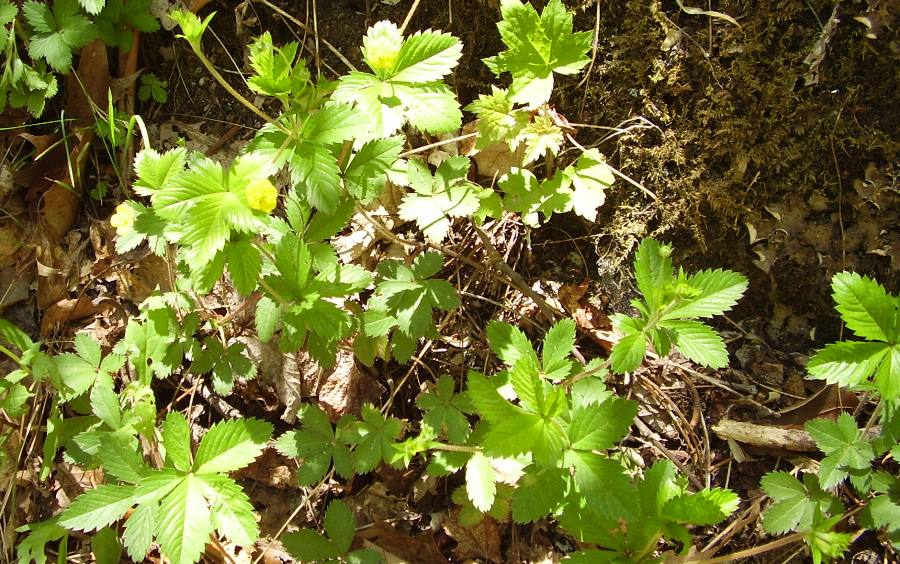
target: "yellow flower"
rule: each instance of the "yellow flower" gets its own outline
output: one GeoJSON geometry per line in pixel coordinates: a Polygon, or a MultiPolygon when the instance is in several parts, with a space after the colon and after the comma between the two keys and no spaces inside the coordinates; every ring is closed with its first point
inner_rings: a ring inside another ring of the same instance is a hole
{"type": "Polygon", "coordinates": [[[246,194],[247,200],[251,208],[269,213],[276,207],[278,191],[271,181],[266,178],[252,181],[246,188],[246,194]]]}
{"type": "Polygon", "coordinates": [[[118,231],[129,230],[133,227],[136,217],[136,212],[131,206],[126,203],[122,203],[117,206],[114,213],[110,218],[110,224],[118,231]]]}

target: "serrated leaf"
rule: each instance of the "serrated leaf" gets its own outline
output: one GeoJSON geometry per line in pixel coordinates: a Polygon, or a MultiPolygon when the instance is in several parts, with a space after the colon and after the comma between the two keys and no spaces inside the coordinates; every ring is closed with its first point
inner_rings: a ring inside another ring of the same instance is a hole
{"type": "Polygon", "coordinates": [[[321,561],[339,557],[341,553],[333,543],[322,535],[310,529],[302,529],[295,532],[290,532],[283,534],[281,540],[286,550],[293,556],[303,562],[310,562],[321,561]]]}
{"type": "Polygon", "coordinates": [[[264,295],[257,304],[255,311],[255,321],[257,329],[257,334],[262,342],[266,342],[270,341],[274,334],[281,317],[281,307],[272,299],[264,295]]]}
{"type": "Polygon", "coordinates": [[[717,524],[724,520],[737,509],[740,499],[735,493],[726,489],[715,488],[711,489],[705,489],[692,494],[683,494],[668,500],[663,506],[661,514],[667,518],[684,524],[708,526],[717,524]]]}
{"type": "Polygon", "coordinates": [[[380,195],[387,177],[387,172],[396,161],[403,146],[403,137],[395,136],[384,139],[379,139],[368,141],[359,148],[345,168],[343,175],[345,187],[350,194],[364,204],[369,203],[380,195]]]}
{"type": "Polygon", "coordinates": [[[660,323],[660,326],[674,332],[674,343],[682,354],[689,359],[698,364],[712,368],[722,368],[728,365],[728,354],[723,340],[720,335],[701,322],[688,320],[669,320],[660,323]]]}
{"type": "Polygon", "coordinates": [[[511,507],[513,520],[517,523],[526,523],[536,521],[552,513],[563,503],[568,483],[568,473],[563,469],[539,469],[535,467],[531,467],[520,480],[514,493],[511,507]]]}
{"type": "Polygon", "coordinates": [[[560,0],[550,0],[539,17],[530,3],[524,4],[517,0],[505,0],[501,5],[502,21],[497,24],[502,39],[508,49],[493,57],[483,60],[496,75],[509,71],[513,77],[513,84],[510,90],[512,101],[535,107],[548,101],[553,85],[553,72],[564,74],[574,74],[590,61],[586,55],[591,43],[591,32],[572,33],[572,17],[560,0]]]}
{"type": "Polygon", "coordinates": [[[148,475],[149,469],[142,457],[136,450],[131,437],[116,433],[109,433],[104,437],[102,447],[98,453],[98,457],[104,470],[108,476],[118,480],[134,484],[139,482],[148,475]]]}
{"type": "Polygon", "coordinates": [[[896,344],[898,327],[896,326],[900,301],[889,295],[881,285],[867,277],[855,273],[844,272],[834,275],[832,281],[833,297],[836,303],[836,308],[841,314],[848,327],[859,336],[866,339],[882,341],[896,344]]]}
{"type": "Polygon", "coordinates": [[[643,332],[639,332],[627,334],[614,344],[610,357],[612,367],[613,371],[620,374],[636,370],[641,364],[646,353],[646,338],[643,332]]]}
{"type": "Polygon", "coordinates": [[[142,561],[150,550],[157,527],[158,511],[158,503],[143,503],[137,507],[126,522],[123,539],[128,555],[135,561],[142,561]]]}
{"type": "Polygon", "coordinates": [[[89,490],[78,496],[60,516],[59,521],[60,525],[69,529],[87,531],[94,531],[110,525],[122,518],[125,514],[135,503],[136,486],[132,485],[117,485],[101,484],[96,488],[89,490]]]}
{"type": "Polygon", "coordinates": [[[166,187],[172,186],[185,171],[187,160],[187,152],[185,148],[179,147],[165,152],[161,154],[151,148],[144,148],[135,156],[134,167],[137,179],[133,185],[136,193],[143,196],[151,196],[155,192],[166,187]]]}
{"type": "Polygon", "coordinates": [[[468,498],[477,510],[487,512],[494,503],[496,492],[496,480],[494,470],[489,461],[482,453],[475,453],[466,464],[466,490],[468,498]]]}
{"type": "Polygon", "coordinates": [[[452,71],[457,64],[462,52],[462,45],[458,39],[449,34],[429,31],[417,32],[405,39],[397,55],[393,71],[390,78],[395,81],[417,83],[426,83],[440,80],[452,71]]]}
{"type": "Polygon", "coordinates": [[[877,368],[889,353],[889,346],[883,343],[875,342],[843,341],[829,344],[812,357],[806,367],[811,377],[818,379],[823,379],[830,384],[838,384],[845,387],[855,387],[866,382],[869,377],[876,372],[877,368]]]}
{"type": "Polygon", "coordinates": [[[524,145],[523,163],[527,165],[537,160],[541,157],[549,155],[557,155],[560,151],[564,140],[562,129],[547,115],[537,115],[525,128],[522,134],[524,145]]]}
{"type": "Polygon", "coordinates": [[[615,519],[620,518],[630,519],[635,513],[636,509],[633,489],[622,467],[618,462],[591,452],[575,452],[571,457],[570,463],[574,470],[574,479],[578,489],[584,499],[591,500],[605,500],[593,508],[601,514],[615,519]]]}
{"type": "Polygon", "coordinates": [[[567,431],[572,448],[583,450],[591,450],[600,451],[607,450],[626,437],[637,413],[637,406],[636,402],[617,397],[613,397],[599,404],[593,403],[575,408],[572,413],[572,419],[567,431]]]}
{"type": "Polygon", "coordinates": [[[777,502],[766,510],[763,517],[763,526],[770,533],[777,534],[809,527],[812,522],[816,509],[824,513],[841,509],[840,502],[833,496],[821,490],[815,476],[805,475],[802,483],[786,472],[771,472],[762,478],[761,484],[766,493],[777,502]]]}
{"type": "Polygon", "coordinates": [[[255,419],[234,419],[220,422],[212,426],[203,438],[197,450],[193,468],[197,474],[211,473],[227,473],[244,467],[251,463],[263,450],[272,433],[273,428],[269,423],[255,419]]]}
{"type": "Polygon", "coordinates": [[[94,386],[91,391],[90,395],[91,409],[94,414],[109,427],[116,430],[122,426],[122,415],[118,397],[111,388],[104,386],[94,386]]]}
{"type": "Polygon", "coordinates": [[[198,476],[204,488],[204,496],[210,501],[212,520],[215,529],[231,541],[241,546],[246,547],[252,546],[258,537],[259,531],[253,506],[243,488],[227,476],[209,474],[209,475],[198,476]]]}
{"type": "Polygon", "coordinates": [[[183,415],[177,412],[173,411],[167,414],[162,430],[162,437],[165,450],[166,461],[177,469],[184,472],[188,471],[191,467],[190,429],[187,421],[183,415]]]}
{"type": "Polygon", "coordinates": [[[522,358],[528,357],[533,359],[534,363],[537,364],[537,357],[529,339],[521,330],[511,324],[494,320],[487,325],[486,333],[491,350],[508,366],[512,367],[522,358]]]}
{"type": "Polygon", "coordinates": [[[257,287],[262,267],[262,262],[259,250],[249,240],[234,241],[226,246],[225,255],[230,275],[235,287],[242,296],[247,296],[254,291],[257,287]]]}
{"type": "Polygon", "coordinates": [[[670,257],[672,250],[668,245],[662,245],[653,239],[649,238],[642,240],[635,254],[635,276],[638,288],[646,299],[650,309],[655,310],[659,308],[662,289],[672,281],[672,262],[670,257]]]}
{"type": "Polygon", "coordinates": [[[542,356],[542,366],[545,373],[553,372],[568,359],[571,354],[575,344],[575,330],[576,328],[574,320],[568,318],[559,321],[548,331],[543,341],[542,356]]]}
{"type": "Polygon", "coordinates": [[[686,302],[679,305],[666,315],[663,319],[671,319],[703,317],[712,317],[723,313],[731,309],[743,295],[748,285],[747,279],[741,274],[727,270],[717,269],[697,272],[687,278],[687,284],[700,291],[697,295],[686,302]]]}
{"type": "Polygon", "coordinates": [[[174,564],[193,564],[198,561],[213,529],[209,507],[203,495],[204,484],[199,477],[189,474],[161,501],[159,514],[166,517],[160,520],[156,538],[160,545],[162,554],[174,564]]]}
{"type": "Polygon", "coordinates": [[[356,531],[355,518],[353,514],[341,500],[335,500],[330,503],[325,514],[325,529],[331,541],[341,553],[345,553],[349,551],[356,531]]]}

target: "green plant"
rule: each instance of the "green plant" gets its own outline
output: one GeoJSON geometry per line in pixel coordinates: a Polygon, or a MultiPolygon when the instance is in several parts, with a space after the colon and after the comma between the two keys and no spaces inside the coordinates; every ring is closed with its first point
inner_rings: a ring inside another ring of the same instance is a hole
{"type": "Polygon", "coordinates": [[[810,377],[851,388],[875,392],[879,402],[868,425],[861,430],[852,416],[844,412],[834,421],[819,419],[807,421],[805,428],[825,456],[820,460],[818,475],[804,473],[802,482],[785,472],[771,472],[762,479],[762,487],[775,502],[765,512],[763,523],[767,531],[774,534],[795,531],[804,537],[815,562],[841,557],[853,539],[853,535],[833,530],[852,514],[861,511],[861,525],[868,529],[883,529],[895,546],[900,546],[900,477],[889,471],[888,459],[893,459],[894,466],[900,459],[900,413],[896,407],[900,394],[900,346],[897,342],[900,325],[900,299],[887,293],[877,282],[855,273],[844,272],[834,275],[832,282],[833,296],[842,319],[851,330],[866,341],[842,341],[828,345],[813,356],[807,366],[810,377]],[[855,493],[856,507],[849,512],[838,497],[832,493],[848,479],[855,493]],[[879,418],[882,426],[877,434],[868,432],[879,418]]]}
{"type": "Polygon", "coordinates": [[[674,272],[670,256],[672,248],[647,238],[640,245],[635,256],[635,276],[638,288],[644,299],[631,302],[640,314],[635,319],[618,313],[611,317],[614,327],[625,335],[613,349],[611,357],[613,369],[618,372],[627,372],[636,369],[646,354],[647,344],[651,343],[659,355],[666,355],[675,345],[684,356],[701,365],[717,368],[725,367],[728,362],[727,352],[720,336],[695,318],[706,318],[721,314],[733,306],[747,288],[747,281],[742,275],[722,269],[706,270],[688,276],[683,270],[674,272]]]}
{"type": "Polygon", "coordinates": [[[140,78],[140,86],[138,92],[139,99],[143,102],[147,102],[152,100],[160,104],[166,103],[168,99],[168,81],[161,80],[153,73],[143,73],[140,78]]]}
{"type": "MultiPolygon", "coordinates": [[[[72,69],[73,58],[80,49],[98,37],[108,46],[119,47],[126,51],[131,49],[134,30],[152,32],[159,29],[159,23],[150,12],[150,0],[130,0],[126,6],[122,0],[53,0],[52,5],[36,0],[29,0],[18,5],[7,0],[1,0],[0,5],[0,25],[3,29],[3,67],[0,79],[0,112],[9,104],[15,108],[25,108],[36,117],[43,113],[46,101],[56,94],[59,87],[57,78],[52,72],[67,73],[72,69]],[[19,40],[27,41],[27,51],[30,63],[20,58],[18,44],[19,40]]],[[[157,96],[160,91],[158,85],[154,92],[157,96]]]]}
{"type": "Polygon", "coordinates": [[[864,341],[840,341],[827,346],[812,357],[807,367],[811,377],[853,389],[868,390],[877,390],[882,400],[894,404],[900,399],[900,297],[887,293],[883,287],[875,281],[855,273],[843,272],[834,276],[832,280],[833,298],[846,326],[864,341]]]}
{"type": "Polygon", "coordinates": [[[79,496],[58,518],[58,524],[69,529],[88,531],[98,530],[111,525],[131,512],[125,524],[123,541],[131,559],[143,560],[153,541],[158,542],[164,555],[174,563],[192,563],[197,561],[213,530],[245,546],[252,545],[259,533],[250,501],[239,485],[226,475],[249,464],[259,455],[271,435],[272,427],[268,423],[251,419],[228,420],[214,425],[204,436],[196,451],[192,453],[188,421],[181,415],[172,411],[160,430],[166,463],[161,469],[153,469],[146,465],[139,452],[125,440],[107,439],[98,454],[104,472],[118,483],[104,484],[79,496]]]}
{"type": "MultiPolygon", "coordinates": [[[[233,338],[247,328],[202,310],[197,298],[226,283],[254,304],[255,331],[262,342],[276,341],[280,352],[306,351],[321,367],[334,364],[339,347],[352,341],[357,358],[372,365],[377,357],[406,363],[415,355],[419,340],[439,337],[435,311],[454,311],[461,303],[458,289],[438,276],[445,266],[439,244],[448,238],[454,222],[518,213],[532,227],[553,214],[573,212],[593,222],[616,175],[598,151],[576,144],[571,126],[548,105],[556,74],[574,74],[587,63],[590,33],[572,31],[572,16],[559,0],[551,0],[540,15],[530,5],[504,0],[499,28],[508,50],[486,61],[495,74],[511,73],[510,89],[496,88],[466,108],[479,117],[477,148],[500,143],[521,152],[509,173],[488,188],[471,180],[469,157],[448,157],[433,168],[404,149],[411,128],[426,136],[452,132],[462,124],[461,104],[444,80],[462,56],[458,38],[430,30],[406,35],[392,22],[376,22],[363,37],[363,57],[371,72],[354,71],[334,82],[312,77],[295,43],[276,47],[267,33],[251,43],[249,89],[279,101],[279,115],[269,116],[226,82],[203,52],[201,39],[211,20],[183,11],[171,15],[209,74],[264,122],[248,146],[228,164],[179,148],[160,153],[146,145],[135,157],[134,199],[121,203],[109,222],[117,229],[116,251],[124,253],[146,243],[150,251],[171,261],[171,291],[154,293],[142,305],[109,355],[85,335],[77,336],[75,352],[56,357],[51,383],[60,393],[51,411],[44,454],[45,476],[58,448],[81,466],[103,468],[108,482],[81,495],[55,519],[33,526],[20,554],[29,555],[70,530],[98,531],[100,546],[127,513],[122,541],[132,559],[145,557],[154,539],[172,562],[195,562],[214,531],[247,548],[258,534],[247,496],[226,474],[249,464],[267,443],[272,427],[257,420],[228,420],[214,424],[192,456],[188,422],[173,410],[158,430],[153,384],[162,377],[209,374],[216,394],[231,394],[235,379],[255,374],[244,347],[233,338]],[[427,243],[407,260],[383,259],[373,272],[343,260],[330,241],[358,215],[385,230],[362,209],[381,195],[388,183],[404,191],[398,217],[414,223],[427,243]],[[111,375],[126,363],[134,380],[117,393],[111,375]],[[570,164],[556,168],[554,160],[568,140],[578,151],[570,164]],[[544,159],[544,179],[527,169],[544,159]],[[144,448],[162,462],[151,467],[143,458],[144,448]]],[[[382,462],[401,469],[421,455],[434,476],[463,472],[465,484],[453,494],[468,524],[488,514],[522,524],[548,518],[588,546],[574,558],[653,561],[662,541],[691,549],[690,526],[716,524],[736,510],[737,496],[721,487],[692,491],[670,462],[658,462],[643,472],[624,465],[621,451],[637,412],[637,403],[617,396],[604,378],[638,368],[650,344],[663,356],[677,346],[686,357],[709,366],[724,366],[728,356],[720,336],[697,320],[728,311],[745,290],[747,280],[732,271],[673,272],[670,247],[646,239],[637,250],[635,272],[643,300],[634,302],[639,317],[615,316],[616,327],[624,334],[608,357],[582,364],[573,359],[576,323],[565,318],[548,329],[539,354],[523,331],[498,320],[487,324],[488,346],[503,364],[500,370],[469,371],[462,382],[445,375],[417,398],[425,417],[418,427],[391,415],[390,406],[363,405],[360,416],[346,416],[334,423],[314,404],[301,407],[299,428],[288,431],[274,442],[280,453],[300,460],[299,482],[309,487],[328,479],[330,469],[343,479],[375,470],[382,462]],[[503,462],[519,469],[515,484],[499,483],[495,467],[503,462]]],[[[350,552],[355,524],[346,507],[334,501],[325,512],[326,537],[311,531],[286,536],[286,545],[300,558],[366,561],[375,557],[365,551],[350,552]]],[[[113,3],[90,3],[92,14],[111,7],[113,3]]]]}
{"type": "Polygon", "coordinates": [[[379,563],[383,561],[381,555],[372,549],[365,549],[350,551],[356,528],[355,519],[352,513],[343,502],[336,500],[330,503],[325,513],[324,522],[324,527],[327,537],[311,529],[303,529],[285,534],[282,540],[285,547],[291,555],[303,562],[344,562],[359,564],[379,563]]]}

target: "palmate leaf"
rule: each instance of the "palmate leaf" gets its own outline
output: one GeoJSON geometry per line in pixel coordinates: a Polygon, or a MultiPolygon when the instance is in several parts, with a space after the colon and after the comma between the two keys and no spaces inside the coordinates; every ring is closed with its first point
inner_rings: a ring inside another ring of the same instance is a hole
{"type": "Polygon", "coordinates": [[[444,434],[451,442],[459,444],[466,442],[470,429],[465,414],[471,411],[472,407],[466,396],[454,393],[455,383],[452,377],[444,375],[440,377],[432,390],[423,393],[417,398],[416,402],[419,408],[426,412],[422,420],[429,425],[438,433],[444,434]]]}
{"type": "Polygon", "coordinates": [[[760,481],[764,490],[776,503],[769,507],[763,515],[763,526],[769,533],[778,534],[793,530],[804,530],[812,525],[814,515],[817,510],[825,514],[838,515],[843,509],[839,500],[834,496],[822,490],[815,476],[806,474],[801,482],[786,472],[770,472],[760,481]]]}
{"type": "Polygon", "coordinates": [[[201,441],[197,451],[193,467],[196,473],[201,474],[230,472],[241,468],[251,463],[263,450],[272,433],[273,428],[269,423],[255,419],[234,419],[219,422],[212,426],[201,441]]]}
{"type": "Polygon", "coordinates": [[[363,57],[375,74],[356,71],[342,77],[333,95],[334,100],[355,105],[373,120],[373,125],[362,141],[392,136],[407,122],[417,129],[434,134],[452,131],[461,125],[461,112],[455,96],[440,80],[455,68],[461,53],[461,46],[458,40],[450,35],[431,31],[418,32],[404,40],[398,28],[391,22],[381,21],[371,27],[363,39],[363,57]]]}
{"type": "Polygon", "coordinates": [[[442,162],[432,177],[425,163],[415,159],[409,161],[409,176],[414,193],[406,194],[399,208],[400,217],[408,221],[415,221],[429,240],[440,242],[445,238],[449,230],[452,218],[471,216],[480,208],[480,196],[483,190],[466,179],[471,162],[467,157],[454,157],[442,162]]]}
{"type": "Polygon", "coordinates": [[[582,154],[573,167],[567,167],[564,171],[572,190],[571,203],[573,211],[589,221],[595,221],[598,213],[598,208],[605,203],[605,192],[615,181],[615,176],[610,167],[606,164],[605,160],[596,149],[590,149],[582,154]],[[570,173],[565,172],[572,168],[570,173]]]}
{"type": "Polygon", "coordinates": [[[572,14],[567,11],[561,0],[550,0],[539,17],[530,3],[524,4],[518,0],[503,0],[501,4],[502,21],[497,24],[502,40],[509,49],[483,61],[498,76],[504,72],[510,72],[514,79],[509,93],[512,101],[536,107],[548,101],[553,87],[553,73],[574,74],[590,61],[586,55],[591,43],[591,32],[572,33],[572,14]]]}
{"type": "Polygon", "coordinates": [[[88,43],[96,37],[96,32],[89,19],[80,12],[77,0],[54,0],[52,10],[41,2],[30,0],[23,4],[22,10],[26,20],[35,32],[31,37],[28,46],[29,55],[35,60],[43,58],[57,71],[66,72],[71,68],[73,52],[88,43]]]}
{"type": "Polygon", "coordinates": [[[815,419],[807,422],[805,428],[815,441],[817,445],[827,456],[820,463],[819,481],[823,488],[832,488],[846,478],[849,472],[855,470],[869,470],[876,455],[872,443],[863,439],[862,433],[857,427],[853,417],[846,413],[842,413],[835,422],[822,419],[815,419]]]}
{"type": "Polygon", "coordinates": [[[524,129],[521,136],[523,140],[525,148],[523,156],[523,163],[527,165],[545,156],[558,154],[564,141],[563,130],[547,115],[537,115],[524,129]]]}
{"type": "Polygon", "coordinates": [[[183,246],[190,247],[192,257],[198,267],[207,264],[223,249],[233,230],[247,234],[261,228],[261,218],[267,214],[251,209],[246,196],[246,187],[254,181],[267,179],[275,170],[265,156],[249,154],[236,159],[226,171],[221,165],[205,158],[198,159],[192,162],[190,171],[181,176],[169,186],[155,192],[152,197],[153,205],[159,216],[178,226],[177,230],[179,241],[183,246]]]}
{"type": "Polygon", "coordinates": [[[255,39],[249,46],[250,53],[249,62],[255,74],[248,79],[248,86],[255,92],[276,97],[285,101],[302,91],[307,85],[310,79],[310,75],[302,58],[297,58],[298,44],[293,42],[280,47],[273,46],[270,32],[266,31],[255,39]]]}
{"type": "Polygon", "coordinates": [[[491,85],[491,95],[480,94],[478,99],[468,105],[464,109],[478,116],[478,129],[479,135],[476,141],[476,149],[483,149],[496,143],[504,142],[509,144],[511,150],[515,150],[520,141],[519,137],[531,119],[528,111],[514,108],[514,104],[509,98],[507,90],[491,85]]]}
{"type": "Polygon", "coordinates": [[[288,431],[275,442],[276,449],[285,456],[301,459],[302,463],[298,472],[298,480],[302,486],[312,486],[325,476],[333,461],[337,473],[344,478],[350,478],[353,473],[350,450],[340,438],[341,430],[346,428],[347,418],[339,422],[337,434],[333,429],[328,415],[316,406],[306,403],[301,412],[300,417],[303,425],[302,429],[288,431]]]}
{"type": "Polygon", "coordinates": [[[125,356],[114,353],[103,358],[100,346],[88,333],[81,332],[75,335],[75,353],[66,353],[53,357],[53,369],[51,373],[51,380],[65,402],[84,393],[97,382],[109,381],[111,375],[119,370],[125,364],[125,356]]]}
{"type": "Polygon", "coordinates": [[[387,460],[391,456],[393,443],[401,434],[404,422],[392,417],[384,417],[379,410],[370,404],[366,404],[362,409],[362,421],[356,423],[353,429],[353,442],[358,446],[353,453],[354,466],[357,472],[364,473],[371,471],[383,460],[387,460]]]}
{"type": "Polygon", "coordinates": [[[571,192],[562,187],[562,175],[558,174],[549,180],[539,181],[532,172],[526,169],[514,168],[499,180],[498,184],[503,192],[503,208],[508,211],[521,213],[524,224],[537,228],[540,224],[540,212],[547,218],[551,217],[553,213],[562,213],[571,209],[571,192]]]}

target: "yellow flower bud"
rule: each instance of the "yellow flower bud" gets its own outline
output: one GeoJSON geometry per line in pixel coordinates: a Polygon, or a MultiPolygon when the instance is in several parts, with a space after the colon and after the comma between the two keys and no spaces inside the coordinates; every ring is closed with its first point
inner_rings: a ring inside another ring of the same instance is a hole
{"type": "Polygon", "coordinates": [[[133,226],[136,218],[136,213],[132,207],[126,203],[122,203],[117,206],[114,213],[110,218],[110,224],[119,231],[128,230],[133,226]]]}
{"type": "Polygon", "coordinates": [[[251,181],[246,188],[246,195],[250,208],[269,213],[275,208],[277,201],[278,191],[268,178],[251,181]]]}

